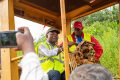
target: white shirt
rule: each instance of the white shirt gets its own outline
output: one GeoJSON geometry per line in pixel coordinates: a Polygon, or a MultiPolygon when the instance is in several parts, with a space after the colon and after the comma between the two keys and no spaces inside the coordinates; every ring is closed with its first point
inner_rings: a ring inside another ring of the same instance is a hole
{"type": "Polygon", "coordinates": [[[44,45],[40,45],[39,48],[39,52],[37,53],[42,54],[46,56],[54,56],[58,54],[58,48],[54,48],[51,50],[47,49],[44,45]]]}
{"type": "Polygon", "coordinates": [[[20,75],[20,80],[49,80],[48,77],[48,75],[47,74],[43,72],[42,67],[41,69],[39,60],[38,56],[33,52],[29,52],[31,53],[28,53],[24,56],[19,65],[22,69],[21,76],[20,75]]]}

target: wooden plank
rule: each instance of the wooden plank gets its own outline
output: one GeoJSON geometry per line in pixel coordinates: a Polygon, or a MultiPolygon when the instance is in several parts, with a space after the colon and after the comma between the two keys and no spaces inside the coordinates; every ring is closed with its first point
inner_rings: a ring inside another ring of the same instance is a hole
{"type": "Polygon", "coordinates": [[[93,13],[106,8],[118,3],[117,1],[110,3],[101,7],[88,11],[76,16],[73,18],[71,19],[74,20],[75,20],[81,17],[86,16],[93,13]]]}
{"type": "MultiPolygon", "coordinates": [[[[11,80],[11,72],[10,59],[10,49],[4,49],[6,50],[2,49],[1,50],[1,65],[2,63],[1,68],[2,68],[1,75],[1,80],[11,80]],[[7,65],[7,66],[6,67],[6,65],[7,65]],[[6,76],[7,76],[7,77],[6,78],[6,76]]],[[[6,20],[5,22],[5,18],[9,16],[7,15],[9,14],[5,14],[3,13],[8,13],[8,1],[6,0],[2,1],[0,1],[0,18],[1,26],[0,24],[0,29],[1,31],[3,27],[8,25],[5,25],[9,23],[8,21],[8,17],[6,20]],[[4,11],[3,9],[4,6],[4,11]],[[4,16],[4,17],[3,18],[3,16],[4,16]]]]}
{"type": "Polygon", "coordinates": [[[1,49],[1,70],[2,68],[1,75],[1,80],[12,80],[11,77],[11,70],[10,57],[10,49],[1,49]]]}
{"type": "MultiPolygon", "coordinates": [[[[18,61],[17,60],[15,61],[11,61],[11,74],[12,78],[11,76],[12,80],[19,80],[19,75],[20,75],[18,71],[19,70],[18,65],[18,61]]],[[[10,56],[11,54],[11,59],[17,56],[16,53],[16,51],[12,49],[10,49],[10,54],[11,52],[10,56]]]]}
{"type": "Polygon", "coordinates": [[[36,22],[40,24],[42,24],[48,26],[56,26],[54,27],[58,28],[62,25],[60,24],[61,25],[57,24],[58,16],[56,14],[52,14],[52,12],[47,11],[46,13],[43,9],[39,9],[29,5],[22,3],[17,0],[15,0],[14,7],[15,5],[15,14],[16,16],[30,20],[34,22],[36,22]]]}
{"type": "Polygon", "coordinates": [[[12,62],[17,60],[21,60],[23,56],[19,56],[19,57],[12,58],[11,60],[12,62]]]}
{"type": "Polygon", "coordinates": [[[15,10],[15,12],[16,16],[26,19],[30,20],[34,22],[36,22],[40,24],[42,24],[48,26],[54,26],[58,28],[58,26],[55,26],[58,24],[56,22],[57,20],[46,16],[39,13],[35,13],[25,9],[20,9],[16,7],[15,10]]]}
{"type": "Polygon", "coordinates": [[[71,20],[69,19],[67,19],[66,22],[67,34],[68,35],[72,34],[71,33],[71,20]]]}
{"type": "Polygon", "coordinates": [[[79,15],[85,12],[90,10],[91,8],[92,10],[92,7],[88,5],[85,5],[81,7],[74,10],[70,12],[68,12],[66,16],[67,16],[67,20],[68,19],[74,18],[74,17],[79,15]]]}
{"type": "Polygon", "coordinates": [[[54,12],[43,7],[37,5],[25,0],[20,0],[20,2],[25,4],[28,5],[32,6],[33,7],[43,11],[53,15],[58,16],[58,13],[54,12]]]}
{"type": "Polygon", "coordinates": [[[119,50],[119,58],[118,62],[119,60],[118,67],[118,74],[120,78],[120,0],[119,2],[119,16],[118,14],[119,18],[119,29],[118,36],[119,48],[118,46],[119,50]]]}
{"type": "Polygon", "coordinates": [[[70,70],[69,67],[69,59],[68,48],[67,35],[66,23],[66,19],[65,6],[65,0],[60,0],[60,4],[61,14],[61,18],[62,28],[63,40],[64,54],[64,60],[65,68],[66,80],[69,80],[70,71],[68,70],[70,70]]]}
{"type": "MultiPolygon", "coordinates": [[[[18,71],[17,62],[15,62],[11,63],[11,59],[10,61],[11,58],[16,56],[16,55],[15,51],[9,48],[3,48],[5,49],[1,49],[1,61],[2,67],[1,65],[2,69],[1,80],[18,80],[18,71]]],[[[4,0],[0,1],[0,22],[1,20],[0,30],[3,31],[14,29],[14,17],[13,4],[13,0],[4,0]]]]}
{"type": "MultiPolygon", "coordinates": [[[[13,2],[15,0],[8,0],[9,2],[9,7],[8,5],[9,14],[8,12],[9,17],[8,15],[9,23],[7,28],[9,28],[6,30],[15,30],[14,16],[14,9],[13,5],[14,7],[13,2]]],[[[18,67],[18,61],[13,61],[15,62],[11,62],[11,76],[12,80],[19,80],[18,67]]],[[[17,56],[16,51],[12,49],[10,49],[10,55],[11,59],[17,56]]]]}
{"type": "Polygon", "coordinates": [[[15,1],[14,5],[15,7],[19,7],[20,9],[24,9],[28,10],[33,13],[38,13],[49,17],[55,19],[57,19],[57,16],[49,13],[47,12],[45,12],[36,8],[33,7],[20,2],[18,1],[20,0],[15,0],[14,3],[15,1]]]}

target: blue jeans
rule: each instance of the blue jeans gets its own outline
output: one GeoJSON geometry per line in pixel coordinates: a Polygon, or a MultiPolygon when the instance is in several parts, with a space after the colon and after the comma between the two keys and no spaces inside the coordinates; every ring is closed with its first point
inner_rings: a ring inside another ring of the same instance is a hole
{"type": "Polygon", "coordinates": [[[49,80],[65,80],[65,73],[64,71],[61,75],[59,71],[54,70],[50,70],[48,73],[49,80]]]}

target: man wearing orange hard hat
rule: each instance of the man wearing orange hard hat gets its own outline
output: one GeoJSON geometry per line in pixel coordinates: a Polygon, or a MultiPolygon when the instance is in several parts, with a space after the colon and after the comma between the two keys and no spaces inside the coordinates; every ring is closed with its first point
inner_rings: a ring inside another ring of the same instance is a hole
{"type": "Polygon", "coordinates": [[[102,46],[100,44],[97,39],[94,38],[96,37],[94,37],[89,34],[83,32],[84,26],[83,28],[82,22],[77,21],[73,24],[74,32],[70,35],[68,35],[68,39],[69,43],[68,42],[69,46],[69,50],[70,52],[74,52],[76,48],[76,44],[78,44],[82,41],[85,40],[83,41],[87,41],[95,43],[94,49],[95,51],[95,57],[96,61],[99,61],[99,59],[101,56],[103,52],[102,46]]]}

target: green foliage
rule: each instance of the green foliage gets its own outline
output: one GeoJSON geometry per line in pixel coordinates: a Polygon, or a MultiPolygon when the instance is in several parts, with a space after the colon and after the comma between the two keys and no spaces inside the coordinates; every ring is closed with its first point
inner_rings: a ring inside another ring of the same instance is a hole
{"type": "Polygon", "coordinates": [[[43,34],[42,34],[40,39],[39,37],[39,40],[34,42],[34,46],[36,46],[41,42],[45,41],[46,40],[46,36],[47,35],[43,34]]]}
{"type": "Polygon", "coordinates": [[[98,22],[94,22],[91,26],[87,27],[86,25],[84,31],[90,33],[90,34],[95,36],[99,41],[103,47],[104,51],[103,55],[102,56],[100,62],[101,60],[101,64],[111,71],[111,73],[115,76],[116,76],[118,72],[117,68],[118,70],[117,66],[118,68],[118,55],[117,57],[118,53],[118,26],[117,22],[107,22],[109,21],[100,22],[96,21],[98,22]],[[113,27],[114,25],[114,29],[113,27]]]}
{"type": "Polygon", "coordinates": [[[78,19],[79,20],[83,22],[85,24],[89,26],[90,25],[97,21],[100,22],[107,21],[112,22],[110,21],[114,21],[118,22],[118,15],[119,11],[118,13],[119,9],[118,11],[118,5],[114,5],[114,6],[108,8],[100,11],[92,14],[88,16],[86,16],[82,18],[78,19]]]}
{"type": "Polygon", "coordinates": [[[98,39],[102,46],[104,50],[104,52],[100,60],[101,64],[106,67],[106,68],[110,70],[111,73],[115,76],[119,75],[118,74],[118,14],[119,8],[118,10],[118,5],[114,5],[116,6],[113,6],[104,10],[102,10],[100,11],[85,17],[78,19],[78,20],[83,22],[84,28],[84,32],[89,33],[98,39]]]}

